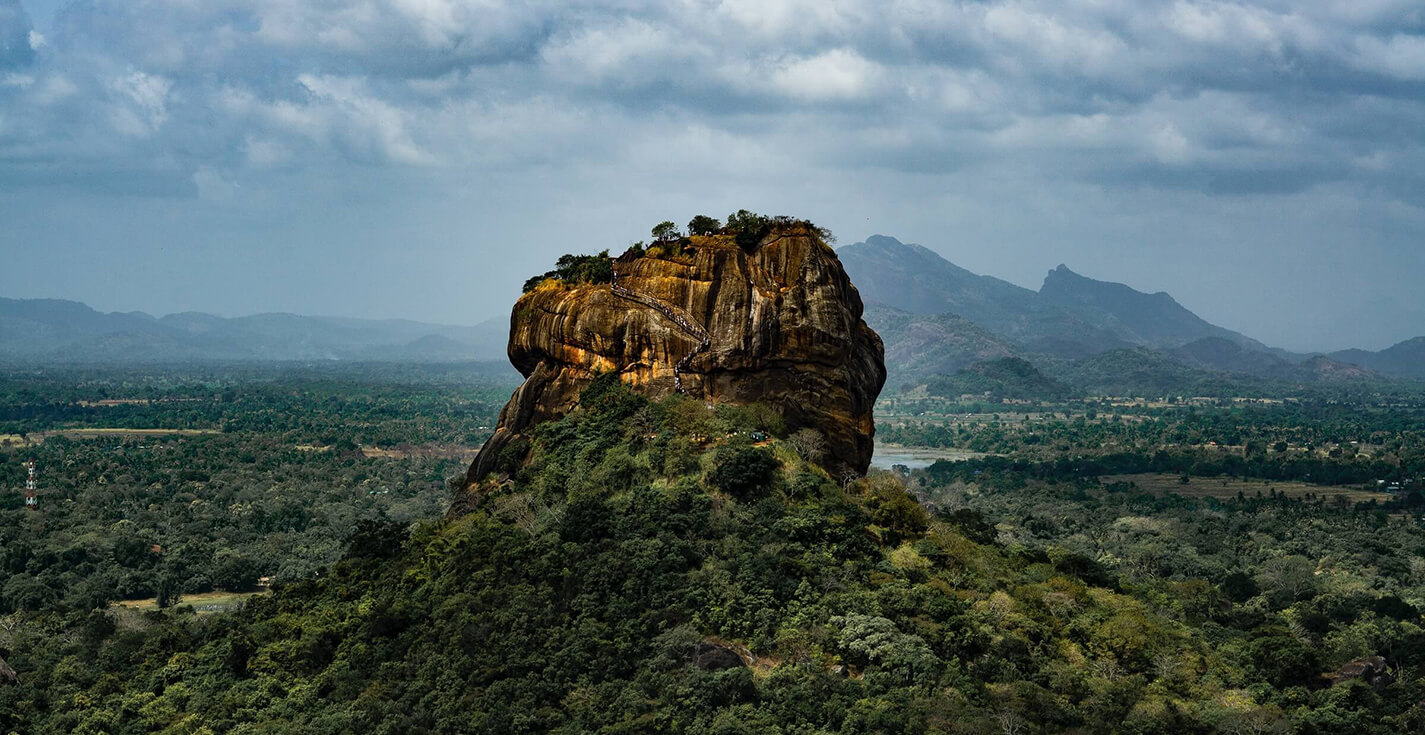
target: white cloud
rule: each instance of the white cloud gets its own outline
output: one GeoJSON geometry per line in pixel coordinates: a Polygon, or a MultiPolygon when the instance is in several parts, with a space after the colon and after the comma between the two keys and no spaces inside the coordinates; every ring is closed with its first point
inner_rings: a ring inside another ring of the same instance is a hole
{"type": "Polygon", "coordinates": [[[1106,73],[1112,71],[1115,63],[1120,62],[1129,50],[1124,41],[1113,33],[1089,23],[1070,24],[1050,13],[1015,3],[991,4],[984,12],[983,27],[994,39],[1007,43],[1006,58],[1015,62],[1030,61],[1064,72],[1106,73]]]}
{"type": "Polygon", "coordinates": [[[217,107],[240,120],[239,128],[247,131],[240,145],[249,164],[260,169],[290,163],[298,150],[312,150],[313,146],[325,153],[333,153],[363,162],[424,166],[435,164],[439,160],[415,142],[410,131],[414,114],[374,96],[365,79],[330,75],[300,74],[295,81],[306,96],[302,99],[265,99],[245,89],[229,87],[215,96],[217,107]]]}
{"type": "Polygon", "coordinates": [[[167,102],[173,82],[161,76],[147,74],[140,71],[132,71],[111,81],[110,87],[121,99],[121,103],[114,111],[116,127],[123,133],[129,135],[143,135],[158,131],[168,117],[167,102]]]}
{"type": "Polygon", "coordinates": [[[1149,138],[1153,152],[1159,161],[1169,164],[1175,164],[1187,162],[1190,158],[1192,153],[1192,146],[1190,142],[1178,127],[1171,123],[1162,123],[1149,133],[1149,138]]]}
{"type": "Polygon", "coordinates": [[[771,64],[767,79],[773,89],[792,98],[815,102],[832,101],[849,102],[865,99],[890,82],[880,66],[862,57],[852,49],[838,48],[810,57],[785,60],[771,64]]]}
{"type": "Polygon", "coordinates": [[[1280,50],[1281,36],[1277,26],[1281,19],[1266,9],[1212,0],[1207,2],[1178,0],[1169,11],[1167,21],[1169,27],[1187,40],[1208,44],[1245,44],[1275,52],[1280,50]]]}
{"type": "Polygon", "coordinates": [[[541,59],[555,78],[564,83],[576,86],[591,86],[601,84],[632,87],[687,72],[695,59],[703,54],[701,49],[680,34],[679,30],[639,19],[627,18],[611,24],[581,28],[551,42],[541,50],[541,59]]]}
{"type": "Polygon", "coordinates": [[[709,20],[715,24],[720,20],[730,26],[725,37],[734,38],[739,34],[750,34],[754,41],[784,43],[789,40],[801,41],[852,37],[867,28],[875,25],[879,4],[848,0],[726,0],[716,4],[716,11],[709,17],[701,12],[697,4],[684,4],[682,16],[688,19],[689,27],[709,20]]]}
{"type": "Polygon", "coordinates": [[[1425,36],[1420,35],[1410,36],[1397,34],[1388,38],[1364,37],[1357,38],[1354,44],[1357,64],[1363,70],[1382,73],[1393,78],[1410,81],[1425,81],[1425,36]]]}

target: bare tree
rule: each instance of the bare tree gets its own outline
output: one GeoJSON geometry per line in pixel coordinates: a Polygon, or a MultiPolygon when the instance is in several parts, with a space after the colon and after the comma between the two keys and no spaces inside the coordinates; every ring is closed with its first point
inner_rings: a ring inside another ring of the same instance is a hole
{"type": "Polygon", "coordinates": [[[787,440],[789,444],[803,460],[811,462],[819,462],[826,453],[826,440],[821,433],[811,428],[803,428],[792,434],[787,440]]]}
{"type": "Polygon", "coordinates": [[[562,513],[551,507],[542,500],[528,493],[521,493],[497,498],[495,505],[496,513],[510,520],[523,531],[531,536],[535,535],[552,523],[557,523],[562,513]]]}
{"type": "Polygon", "coordinates": [[[1029,724],[1025,718],[1016,712],[1009,710],[1002,710],[995,716],[1003,735],[1022,735],[1028,731],[1029,724]]]}
{"type": "Polygon", "coordinates": [[[1316,585],[1315,573],[1316,565],[1305,557],[1293,555],[1268,561],[1262,567],[1257,577],[1258,584],[1268,590],[1284,596],[1289,600],[1299,599],[1316,585]]]}

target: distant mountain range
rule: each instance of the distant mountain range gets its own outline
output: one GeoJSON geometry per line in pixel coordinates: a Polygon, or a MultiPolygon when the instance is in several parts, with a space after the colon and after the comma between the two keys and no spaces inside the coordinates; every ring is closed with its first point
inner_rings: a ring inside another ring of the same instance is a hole
{"type": "Polygon", "coordinates": [[[327,360],[436,362],[466,360],[504,360],[508,323],[503,317],[473,326],[446,326],[403,320],[371,320],[272,313],[230,319],[194,311],[157,318],[141,312],[101,313],[79,302],[48,299],[22,300],[0,298],[0,361],[67,363],[142,363],[198,361],[322,361],[327,360]]]}
{"type": "Polygon", "coordinates": [[[1038,292],[960,268],[927,248],[878,235],[840,249],[837,253],[868,306],[866,318],[885,340],[892,387],[925,382],[932,376],[959,376],[953,384],[981,385],[1006,363],[988,364],[1006,358],[1026,358],[1051,376],[1085,389],[1108,390],[1112,384],[1141,391],[1164,390],[1169,386],[1205,386],[1230,375],[1292,383],[1326,382],[1381,377],[1425,378],[1425,338],[1417,338],[1379,352],[1349,350],[1326,355],[1303,355],[1269,347],[1260,341],[1205,321],[1165,293],[1146,294],[1123,284],[1093,280],[1060,265],[1049,272],[1038,292]]]}
{"type": "Polygon", "coordinates": [[[1351,363],[1385,374],[1425,378],[1425,337],[1415,337],[1378,352],[1372,352],[1355,349],[1336,352],[1329,355],[1334,360],[1351,363]]]}
{"type": "Polygon", "coordinates": [[[954,314],[1027,350],[1065,356],[1085,356],[1133,344],[1132,342],[1091,324],[1028,289],[992,277],[975,274],[951,263],[927,248],[883,236],[872,236],[864,242],[841,248],[838,255],[866,302],[884,305],[913,314],[927,315],[954,314]]]}
{"type": "Polygon", "coordinates": [[[1147,295],[1124,284],[1094,280],[1080,275],[1061,264],[1047,275],[1037,295],[1042,301],[1060,308],[1086,323],[1133,344],[1163,349],[1177,347],[1200,340],[1211,339],[1224,340],[1249,350],[1265,352],[1269,349],[1260,342],[1233,331],[1209,323],[1179,304],[1166,291],[1147,295]]]}
{"type": "MultiPolygon", "coordinates": [[[[1324,355],[1293,354],[1201,319],[1165,293],[1146,294],[1123,284],[1093,280],[1060,265],[1049,272],[1038,292],[960,268],[928,248],[879,235],[838,250],[839,257],[867,305],[866,320],[885,340],[889,391],[930,384],[937,391],[990,386],[1011,396],[1042,386],[1090,391],[1183,392],[1213,389],[1236,376],[1292,384],[1371,380],[1384,377],[1425,379],[1425,336],[1377,352],[1347,350],[1324,355]],[[1042,374],[1026,372],[1026,363],[1042,374]]],[[[0,299],[0,363],[145,363],[199,361],[384,361],[431,362],[504,359],[509,322],[503,316],[472,326],[437,325],[404,320],[371,320],[272,313],[230,319],[194,311],[157,318],[141,312],[103,313],[75,301],[0,299]]]]}

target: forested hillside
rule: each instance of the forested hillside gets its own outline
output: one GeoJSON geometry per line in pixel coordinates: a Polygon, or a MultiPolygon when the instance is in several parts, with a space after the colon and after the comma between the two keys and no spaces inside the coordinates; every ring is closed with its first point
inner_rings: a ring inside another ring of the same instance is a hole
{"type": "Polygon", "coordinates": [[[817,442],[785,434],[775,413],[753,407],[707,407],[677,396],[654,404],[605,379],[585,392],[580,411],[537,428],[526,467],[466,516],[417,524],[364,523],[350,540],[344,558],[316,579],[288,584],[228,617],[156,612],[135,623],[80,609],[10,619],[3,652],[19,673],[20,684],[0,689],[0,730],[40,734],[180,732],[245,733],[604,733],[1405,732],[1425,725],[1421,604],[1425,599],[1425,537],[1413,520],[1281,496],[1223,501],[1148,493],[1129,483],[1091,477],[1035,479],[1011,470],[971,473],[945,463],[921,472],[838,482],[819,469],[817,442]]]}

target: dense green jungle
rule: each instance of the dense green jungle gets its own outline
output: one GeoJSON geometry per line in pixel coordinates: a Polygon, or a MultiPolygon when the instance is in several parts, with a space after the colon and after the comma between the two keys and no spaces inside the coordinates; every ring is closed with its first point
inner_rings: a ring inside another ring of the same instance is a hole
{"type": "Polygon", "coordinates": [[[789,431],[770,407],[714,406],[677,397],[653,403],[609,379],[594,382],[570,416],[537,427],[528,465],[463,517],[446,516],[452,490],[518,379],[503,365],[356,365],[7,369],[0,380],[0,660],[0,733],[1005,733],[1393,733],[1425,731],[1425,449],[1425,400],[1416,392],[1241,399],[960,399],[921,393],[886,395],[877,409],[878,442],[973,453],[970,459],[874,470],[866,479],[826,473],[816,435],[789,431]],[[25,465],[34,459],[40,481],[35,509],[24,506],[25,465]]]}

